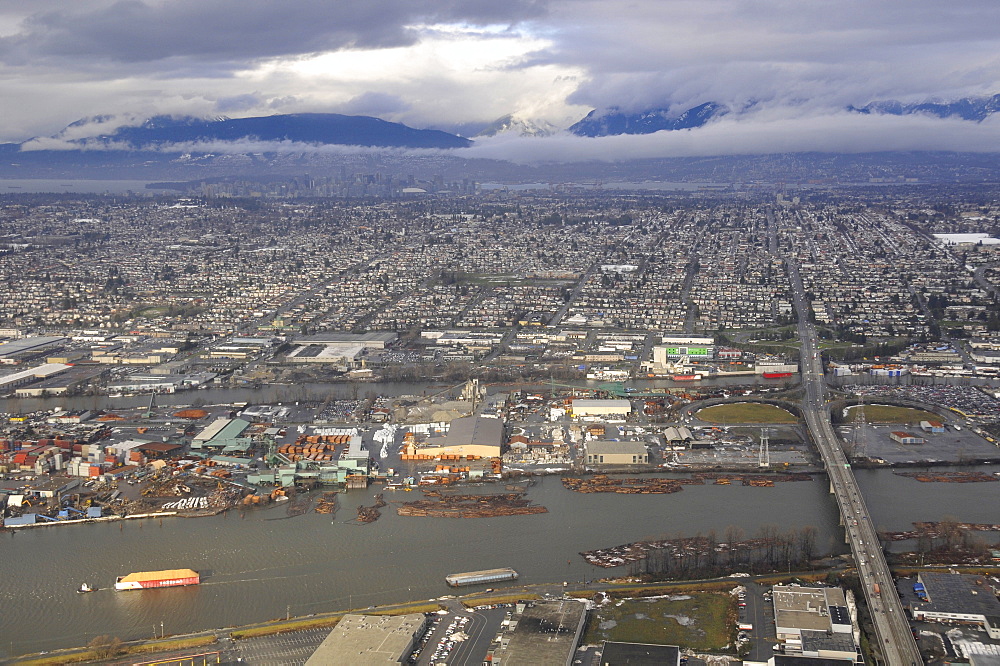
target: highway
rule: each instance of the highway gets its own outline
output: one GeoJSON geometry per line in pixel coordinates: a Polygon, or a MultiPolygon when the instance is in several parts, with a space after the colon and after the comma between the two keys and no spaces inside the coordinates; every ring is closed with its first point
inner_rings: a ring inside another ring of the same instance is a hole
{"type": "Polygon", "coordinates": [[[809,308],[797,264],[790,259],[787,263],[798,320],[798,331],[801,342],[801,375],[803,390],[802,411],[812,437],[822,457],[841,516],[863,586],[875,629],[875,646],[889,666],[916,666],[923,663],[899,598],[876,532],[846,456],[831,424],[821,357],[817,348],[816,332],[809,319],[809,308]]]}

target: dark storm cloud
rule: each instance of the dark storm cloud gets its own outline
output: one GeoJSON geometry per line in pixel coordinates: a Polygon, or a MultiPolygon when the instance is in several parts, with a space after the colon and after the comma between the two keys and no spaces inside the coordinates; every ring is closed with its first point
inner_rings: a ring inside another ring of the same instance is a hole
{"type": "Polygon", "coordinates": [[[180,0],[165,2],[123,0],[109,4],[66,2],[26,16],[16,33],[0,38],[0,60],[11,65],[53,60],[90,58],[120,62],[150,62],[179,57],[240,62],[254,59],[353,48],[381,48],[412,44],[418,38],[406,28],[417,23],[457,22],[478,25],[513,23],[543,16],[546,0],[447,0],[381,0],[377,1],[311,0],[180,0]]]}
{"type": "Polygon", "coordinates": [[[684,107],[708,101],[739,105],[749,100],[799,103],[807,99],[827,108],[888,97],[956,96],[989,91],[998,84],[1000,3],[990,0],[974,0],[946,3],[935,0],[813,0],[809,2],[778,0],[670,0],[630,3],[611,17],[604,2],[581,0],[553,5],[550,23],[561,25],[552,48],[536,55],[532,64],[568,64],[584,68],[589,77],[569,101],[598,108],[615,105],[635,109],[674,105],[684,107]]]}

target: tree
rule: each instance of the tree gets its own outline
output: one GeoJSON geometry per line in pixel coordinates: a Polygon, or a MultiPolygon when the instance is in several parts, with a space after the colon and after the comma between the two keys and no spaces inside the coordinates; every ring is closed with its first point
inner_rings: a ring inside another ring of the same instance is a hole
{"type": "Polygon", "coordinates": [[[806,563],[812,560],[816,553],[816,544],[818,532],[817,528],[812,525],[805,525],[799,532],[799,551],[802,558],[806,563]]]}
{"type": "Polygon", "coordinates": [[[123,644],[119,638],[106,635],[101,635],[94,638],[88,645],[93,652],[97,659],[104,660],[117,656],[123,652],[122,648],[123,644]]]}

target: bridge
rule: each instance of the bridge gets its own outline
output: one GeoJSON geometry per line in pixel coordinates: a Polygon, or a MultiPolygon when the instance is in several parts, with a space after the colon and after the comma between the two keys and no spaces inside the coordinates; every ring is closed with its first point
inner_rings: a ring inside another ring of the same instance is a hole
{"type": "Polygon", "coordinates": [[[788,267],[798,321],[798,331],[801,343],[801,380],[804,391],[802,412],[811,435],[820,453],[830,481],[830,490],[835,496],[846,533],[846,541],[850,544],[872,618],[876,638],[873,653],[881,653],[885,662],[891,666],[918,666],[922,660],[898,595],[877,534],[848,460],[831,424],[821,357],[818,350],[815,328],[809,321],[807,302],[797,264],[789,259],[788,267]]]}

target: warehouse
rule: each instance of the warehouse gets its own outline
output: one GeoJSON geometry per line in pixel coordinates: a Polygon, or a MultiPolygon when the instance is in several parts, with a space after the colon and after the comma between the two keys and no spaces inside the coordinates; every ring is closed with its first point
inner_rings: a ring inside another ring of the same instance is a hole
{"type": "Polygon", "coordinates": [[[918,582],[923,584],[927,601],[913,601],[910,609],[915,620],[946,622],[961,622],[982,626],[992,639],[1000,639],[1000,604],[991,586],[980,576],[968,574],[957,574],[930,572],[918,573],[918,582]]]}
{"type": "Polygon", "coordinates": [[[26,370],[0,377],[0,394],[3,394],[23,385],[31,383],[40,379],[45,379],[66,371],[73,366],[53,363],[55,364],[45,364],[26,370]]]}
{"type": "Polygon", "coordinates": [[[577,417],[602,416],[623,416],[628,415],[633,410],[630,401],[625,399],[586,399],[578,398],[573,400],[572,405],[572,414],[577,417]]]}
{"type": "Polygon", "coordinates": [[[16,364],[39,357],[43,354],[52,352],[56,346],[69,341],[66,337],[52,336],[35,336],[18,339],[0,344],[0,364],[16,364]]]}
{"type": "Polygon", "coordinates": [[[585,447],[587,464],[594,465],[619,465],[648,464],[648,452],[646,446],[643,442],[627,441],[610,441],[594,440],[586,443],[585,447]]]}
{"type": "Polygon", "coordinates": [[[813,588],[793,586],[774,586],[773,599],[776,634],[778,640],[783,642],[786,654],[818,658],[852,660],[856,658],[858,636],[854,626],[853,602],[849,602],[843,590],[839,588],[813,588]]]}
{"type": "Polygon", "coordinates": [[[299,345],[362,345],[365,349],[376,350],[383,350],[395,343],[399,335],[393,332],[371,332],[360,334],[329,332],[307,336],[300,336],[295,339],[294,344],[299,345]]]}
{"type": "Polygon", "coordinates": [[[499,646],[486,656],[488,662],[514,665],[541,664],[556,666],[562,664],[568,666],[573,663],[577,646],[586,621],[586,603],[582,600],[565,598],[560,600],[538,601],[527,604],[516,604],[512,620],[500,638],[499,646]]]}
{"type": "Polygon", "coordinates": [[[324,363],[337,365],[346,368],[358,368],[363,367],[363,357],[367,348],[362,344],[340,343],[314,343],[304,344],[296,343],[295,349],[288,353],[285,360],[289,363],[324,363]]]}
{"type": "Polygon", "coordinates": [[[916,436],[910,433],[902,431],[894,431],[889,434],[891,439],[901,444],[914,445],[924,444],[925,442],[924,438],[916,436]]]}
{"type": "Polygon", "coordinates": [[[368,616],[356,614],[346,614],[305,663],[309,666],[375,666],[407,663],[408,658],[425,632],[428,620],[422,613],[394,616],[368,616]]]}
{"type": "Polygon", "coordinates": [[[15,397],[34,397],[64,395],[76,389],[85,384],[101,377],[108,373],[108,369],[103,369],[84,366],[75,366],[64,372],[60,372],[43,380],[15,390],[15,397]]]}

